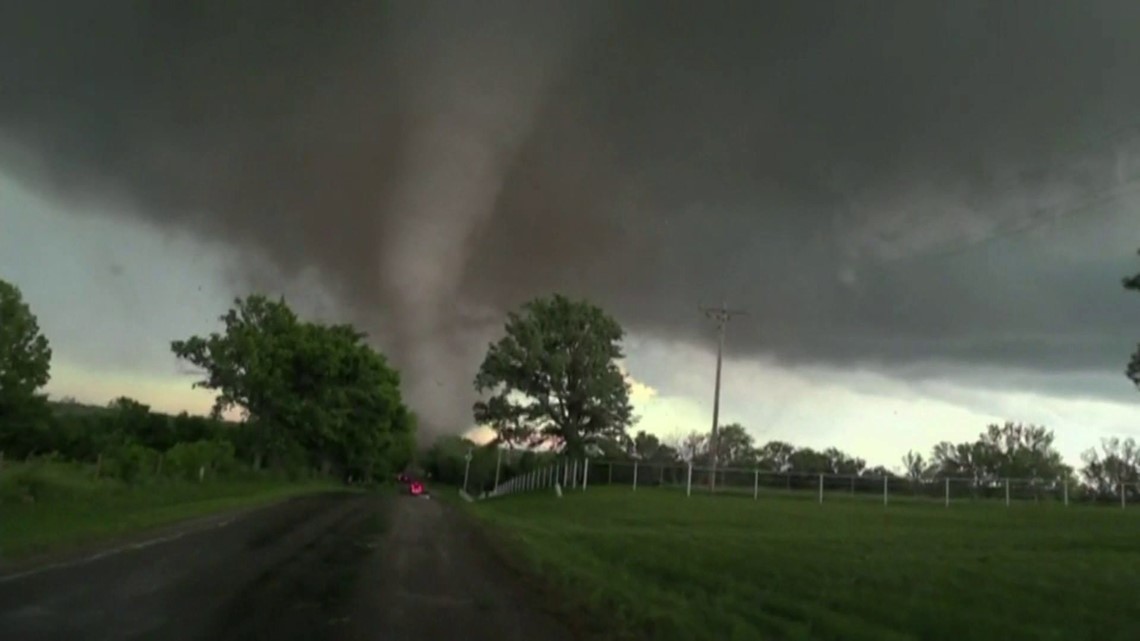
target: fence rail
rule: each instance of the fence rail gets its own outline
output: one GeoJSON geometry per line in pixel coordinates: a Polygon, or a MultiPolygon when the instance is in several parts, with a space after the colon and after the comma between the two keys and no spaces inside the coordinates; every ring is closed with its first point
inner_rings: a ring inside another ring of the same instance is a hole
{"type": "Polygon", "coordinates": [[[667,464],[583,459],[579,460],[567,459],[522,473],[502,481],[487,497],[494,497],[541,490],[584,491],[593,486],[626,486],[636,492],[638,488],[652,487],[679,490],[690,496],[696,492],[750,496],[754,499],[777,494],[813,499],[821,502],[848,499],[877,500],[888,506],[892,501],[915,501],[942,502],[947,508],[956,503],[978,501],[1003,502],[1007,507],[1015,503],[1055,503],[1067,506],[1073,503],[1113,504],[1123,508],[1140,501],[1140,483],[1119,483],[1108,489],[1093,491],[1086,486],[1060,481],[1018,478],[993,478],[985,479],[942,477],[933,479],[913,479],[891,476],[800,473],[740,468],[717,468],[714,480],[711,468],[682,464],[667,464]]]}

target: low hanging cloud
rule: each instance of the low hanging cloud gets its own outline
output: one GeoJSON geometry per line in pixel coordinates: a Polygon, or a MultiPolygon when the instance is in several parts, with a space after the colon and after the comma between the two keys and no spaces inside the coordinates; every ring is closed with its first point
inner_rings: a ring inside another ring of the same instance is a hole
{"type": "Polygon", "coordinates": [[[1140,41],[1134,37],[1140,6],[1130,2],[875,2],[662,3],[654,2],[316,3],[278,0],[234,4],[73,2],[18,3],[0,11],[0,170],[50,197],[226,242],[272,264],[280,281],[316,271],[343,306],[405,368],[414,399],[431,429],[458,429],[468,424],[471,374],[507,308],[553,289],[597,299],[640,335],[692,341],[708,330],[695,306],[727,300],[752,312],[747,323],[733,325],[732,347],[738,355],[765,354],[787,362],[888,368],[943,363],[1057,372],[1117,371],[1135,337],[1135,306],[1117,290],[1140,234],[1138,221],[1140,41]]]}

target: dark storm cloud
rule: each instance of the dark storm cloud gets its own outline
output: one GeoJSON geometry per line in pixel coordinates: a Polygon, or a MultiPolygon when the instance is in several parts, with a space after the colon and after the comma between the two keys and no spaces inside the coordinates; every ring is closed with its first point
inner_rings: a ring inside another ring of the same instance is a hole
{"type": "Polygon", "coordinates": [[[431,424],[454,424],[466,415],[468,383],[483,343],[506,307],[552,289],[592,296],[611,308],[635,331],[696,341],[708,330],[694,306],[724,299],[753,313],[732,329],[734,350],[771,353],[790,362],[875,363],[888,367],[919,361],[965,362],[1060,371],[1117,370],[1131,341],[1136,309],[1119,290],[1119,276],[1130,267],[1127,245],[1140,243],[1132,184],[1140,177],[1140,38],[1140,5],[1131,2],[437,3],[318,3],[277,1],[234,3],[27,3],[0,12],[0,157],[4,170],[59,198],[115,204],[126,214],[223,239],[270,259],[286,276],[318,268],[353,316],[372,327],[410,372],[416,397],[431,424]]]}

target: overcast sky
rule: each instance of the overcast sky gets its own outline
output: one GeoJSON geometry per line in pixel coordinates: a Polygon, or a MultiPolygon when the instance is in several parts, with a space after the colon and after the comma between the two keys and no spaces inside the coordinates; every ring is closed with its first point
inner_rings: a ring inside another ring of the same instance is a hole
{"type": "Polygon", "coordinates": [[[52,391],[101,401],[126,393],[167,409],[207,407],[167,351],[169,340],[209,329],[232,295],[253,290],[285,293],[305,314],[355,321],[403,367],[415,407],[433,433],[469,428],[472,374],[506,310],[535,295],[559,291],[592,298],[610,309],[630,331],[628,362],[644,427],[663,434],[710,427],[714,333],[696,306],[724,301],[750,312],[730,326],[722,416],[745,423],[757,438],[843,448],[892,466],[905,450],[972,436],[991,420],[1038,421],[1054,429],[1068,459],[1107,435],[1140,435],[1139,397],[1121,371],[1140,337],[1140,296],[1125,294],[1120,277],[1140,269],[1140,115],[1140,40],[1134,37],[1140,6],[1133,2],[853,2],[679,3],[633,2],[354,3],[246,2],[238,6],[75,2],[22,3],[0,10],[0,273],[23,289],[56,349],[52,391]]]}

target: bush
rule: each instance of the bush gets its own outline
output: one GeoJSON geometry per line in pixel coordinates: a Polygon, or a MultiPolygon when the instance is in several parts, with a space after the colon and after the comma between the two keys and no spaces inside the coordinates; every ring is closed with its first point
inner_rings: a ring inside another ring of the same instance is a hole
{"type": "Polygon", "coordinates": [[[116,486],[115,482],[97,482],[90,467],[74,463],[60,463],[49,460],[37,459],[29,462],[11,465],[0,473],[0,504],[14,504],[40,502],[46,500],[68,500],[83,499],[98,491],[103,490],[110,486],[116,486]]]}
{"type": "Polygon", "coordinates": [[[152,476],[156,473],[160,453],[148,447],[133,443],[114,447],[104,457],[100,474],[129,483],[135,483],[147,476],[152,476]]]}
{"type": "Polygon", "coordinates": [[[192,442],[176,444],[166,452],[163,468],[164,474],[177,478],[199,480],[200,469],[209,477],[232,473],[237,466],[233,444],[226,440],[200,440],[192,442]]]}

